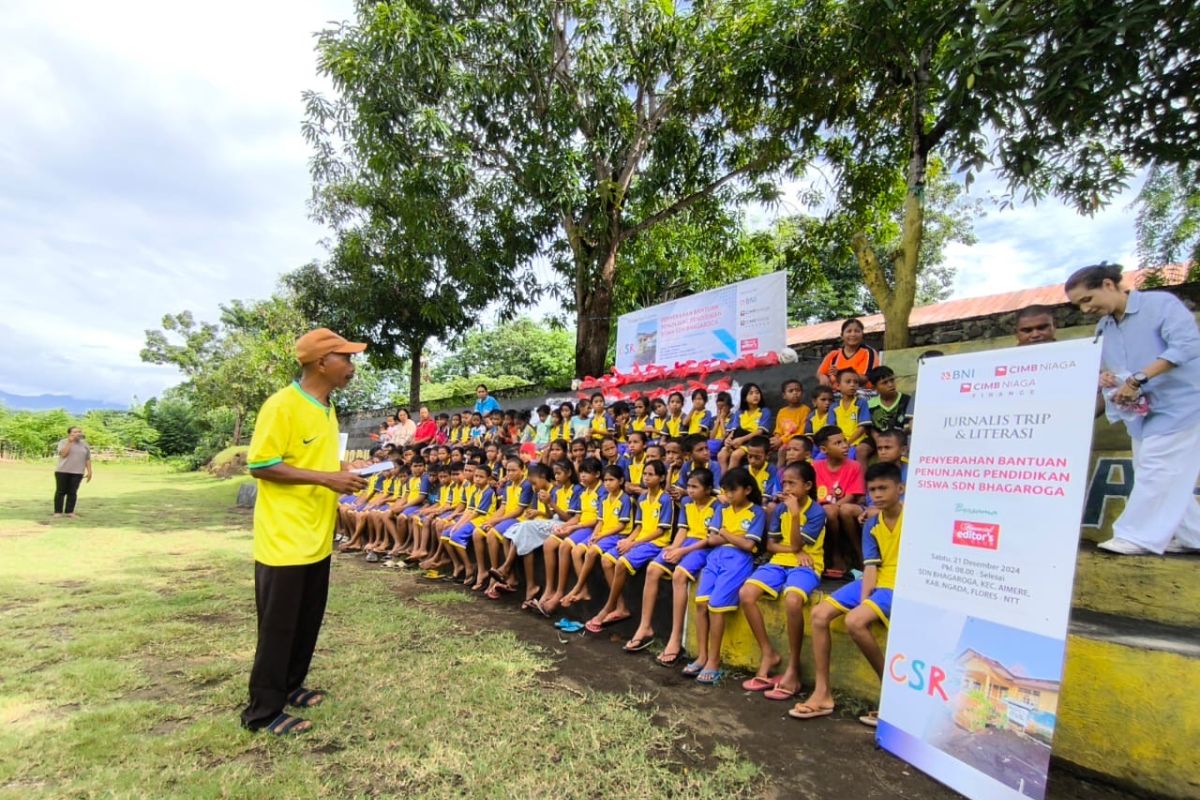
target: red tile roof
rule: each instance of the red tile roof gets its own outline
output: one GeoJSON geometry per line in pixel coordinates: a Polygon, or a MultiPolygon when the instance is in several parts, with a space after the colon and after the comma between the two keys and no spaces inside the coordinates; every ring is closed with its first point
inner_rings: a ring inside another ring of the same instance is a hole
{"type": "MultiPolygon", "coordinates": [[[[1056,306],[1066,303],[1062,283],[1052,285],[980,297],[951,300],[932,305],[915,308],[908,319],[910,328],[1015,311],[1033,304],[1056,306]]],[[[840,339],[842,320],[787,329],[787,343],[790,347],[840,339]]],[[[1161,275],[1166,285],[1184,283],[1189,269],[1188,264],[1173,264],[1161,268],[1161,275]]],[[[861,318],[867,334],[882,332],[884,328],[884,318],[880,313],[861,318]]],[[[1136,270],[1125,273],[1124,284],[1128,287],[1139,287],[1150,270],[1136,270]]]]}

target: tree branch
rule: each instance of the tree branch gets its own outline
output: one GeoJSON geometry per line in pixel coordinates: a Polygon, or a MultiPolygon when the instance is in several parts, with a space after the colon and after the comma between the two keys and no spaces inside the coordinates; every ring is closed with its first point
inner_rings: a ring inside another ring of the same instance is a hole
{"type": "Polygon", "coordinates": [[[651,215],[640,222],[621,232],[619,236],[619,243],[623,243],[636,237],[648,229],[668,218],[683,211],[700,200],[708,196],[727,183],[760,167],[768,161],[764,156],[753,160],[746,165],[730,172],[698,190],[679,199],[665,208],[651,215]]]}

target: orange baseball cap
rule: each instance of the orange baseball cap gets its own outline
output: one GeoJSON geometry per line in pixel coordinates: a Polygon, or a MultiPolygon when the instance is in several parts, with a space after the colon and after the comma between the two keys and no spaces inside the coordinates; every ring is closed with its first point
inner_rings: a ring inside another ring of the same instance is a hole
{"type": "Polygon", "coordinates": [[[351,342],[327,328],[318,328],[303,335],[296,342],[296,357],[300,364],[304,365],[315,361],[324,356],[332,353],[351,354],[362,353],[366,348],[367,344],[351,342]]]}

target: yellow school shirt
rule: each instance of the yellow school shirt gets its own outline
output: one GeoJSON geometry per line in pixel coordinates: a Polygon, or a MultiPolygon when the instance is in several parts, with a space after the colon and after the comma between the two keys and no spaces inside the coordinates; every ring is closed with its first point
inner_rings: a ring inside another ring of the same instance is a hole
{"type": "Polygon", "coordinates": [[[795,408],[785,406],[778,411],[776,418],[774,433],[780,437],[782,443],[786,443],[795,437],[803,434],[805,430],[805,424],[812,410],[806,405],[802,405],[795,408]]]}
{"type": "Polygon", "coordinates": [[[856,444],[864,438],[860,433],[860,425],[861,407],[858,398],[853,398],[848,406],[844,403],[844,399],[840,399],[832,408],[836,421],[836,425],[841,429],[844,436],[850,444],[856,444]]]}
{"type": "Polygon", "coordinates": [[[681,416],[677,418],[667,416],[662,422],[661,430],[665,432],[668,436],[678,438],[684,433],[684,423],[687,417],[681,416]]]}
{"type": "Polygon", "coordinates": [[[881,513],[869,520],[863,531],[864,566],[874,566],[878,568],[876,588],[891,589],[895,586],[903,518],[903,509],[896,521],[894,528],[888,528],[881,513]]]}
{"type": "MultiPolygon", "coordinates": [[[[291,566],[315,563],[331,555],[338,495],[326,488],[312,485],[285,484],[259,479],[254,515],[254,557],[257,562],[270,566],[291,566]]],[[[301,469],[331,472],[340,471],[340,436],[336,411],[302,390],[297,381],[268,398],[259,411],[247,456],[249,468],[253,470],[283,463],[301,469]]]]}
{"type": "Polygon", "coordinates": [[[629,459],[627,467],[628,478],[631,483],[640,484],[646,461],[646,457],[643,453],[641,460],[629,459]]]}
{"type": "Polygon", "coordinates": [[[590,432],[591,438],[598,441],[604,439],[610,432],[610,419],[608,413],[602,413],[598,415],[593,415],[590,424],[590,432]]]}
{"type": "Polygon", "coordinates": [[[591,490],[583,486],[579,494],[580,512],[579,524],[584,527],[595,525],[600,518],[600,501],[599,496],[601,487],[599,483],[591,490]]]}
{"type": "MultiPolygon", "coordinates": [[[[800,510],[798,519],[799,533],[804,539],[802,550],[812,561],[814,571],[819,575],[824,571],[824,542],[826,516],[822,507],[807,497],[800,510]]],[[[775,518],[771,532],[773,536],[778,536],[781,544],[786,548],[792,545],[793,518],[785,503],[781,503],[777,506],[775,518]]],[[[798,554],[791,552],[774,553],[769,563],[789,568],[799,566],[798,554]]]]}
{"type": "Polygon", "coordinates": [[[813,409],[809,417],[808,428],[815,435],[821,428],[837,424],[831,411],[827,411],[823,414],[813,409]]]}
{"type": "Polygon", "coordinates": [[[706,504],[701,505],[696,503],[689,498],[685,498],[682,504],[684,511],[688,539],[706,539],[709,534],[710,524],[714,515],[717,502],[716,498],[710,498],[706,504]]]}
{"type": "Polygon", "coordinates": [[[424,475],[419,477],[414,476],[409,479],[407,493],[407,502],[409,505],[421,503],[422,495],[428,495],[428,479],[424,475]],[[423,492],[421,483],[425,483],[425,488],[423,492]]]}
{"type": "MultiPolygon", "coordinates": [[[[715,533],[723,532],[737,536],[743,536],[754,541],[760,541],[765,532],[765,514],[762,507],[750,502],[740,510],[736,510],[730,505],[722,505],[713,516],[709,526],[710,530],[715,533]]],[[[733,547],[733,544],[725,543],[721,547],[733,547]]]]}
{"type": "Polygon", "coordinates": [[[606,530],[606,535],[626,535],[632,530],[633,524],[632,504],[630,502],[629,497],[622,492],[615,495],[606,496],[601,503],[600,527],[606,530]]]}
{"type": "Polygon", "coordinates": [[[670,497],[664,490],[659,490],[657,494],[645,493],[639,503],[639,509],[641,532],[638,538],[639,542],[649,542],[663,548],[670,543],[672,536],[671,531],[673,508],[670,497]]]}
{"type": "Polygon", "coordinates": [[[713,421],[713,427],[710,433],[710,438],[716,440],[724,440],[728,434],[728,430],[729,417],[721,418],[714,416],[713,421]]]}

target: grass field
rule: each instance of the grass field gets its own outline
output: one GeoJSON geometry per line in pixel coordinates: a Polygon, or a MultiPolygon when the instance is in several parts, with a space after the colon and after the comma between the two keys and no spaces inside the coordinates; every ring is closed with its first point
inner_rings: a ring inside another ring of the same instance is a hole
{"type": "Polygon", "coordinates": [[[0,798],[432,797],[555,798],[644,797],[729,798],[759,796],[760,769],[730,748],[718,746],[701,764],[684,757],[686,733],[652,721],[636,695],[581,691],[547,677],[548,656],[505,630],[476,630],[442,604],[467,599],[461,592],[426,593],[419,599],[396,598],[394,573],[336,568],[329,609],[313,669],[317,685],[333,692],[330,701],[308,714],[317,727],[306,736],[283,739],[244,732],[237,723],[254,646],[250,517],[232,508],[237,484],[151,466],[100,465],[93,483],[84,487],[77,520],[50,520],[51,464],[0,464],[0,798]]]}

